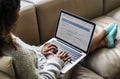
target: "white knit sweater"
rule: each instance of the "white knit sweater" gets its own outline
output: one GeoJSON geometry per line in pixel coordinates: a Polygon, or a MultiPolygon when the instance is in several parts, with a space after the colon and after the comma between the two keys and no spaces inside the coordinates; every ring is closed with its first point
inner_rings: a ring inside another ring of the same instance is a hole
{"type": "Polygon", "coordinates": [[[50,59],[49,60],[44,57],[44,55],[42,55],[40,51],[41,51],[41,47],[31,46],[27,44],[22,41],[17,37],[13,35],[12,36],[13,40],[17,48],[17,50],[10,48],[10,46],[6,45],[3,49],[3,51],[2,49],[4,55],[11,56],[13,57],[13,62],[16,75],[16,79],[57,79],[57,78],[60,73],[60,71],[64,63],[62,60],[56,57],[54,57],[50,59]]]}

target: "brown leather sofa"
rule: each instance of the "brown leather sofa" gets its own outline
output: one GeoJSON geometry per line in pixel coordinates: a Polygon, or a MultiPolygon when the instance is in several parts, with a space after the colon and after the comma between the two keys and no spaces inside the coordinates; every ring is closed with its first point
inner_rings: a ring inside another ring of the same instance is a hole
{"type": "Polygon", "coordinates": [[[100,31],[104,28],[109,24],[113,22],[117,23],[118,25],[118,29],[116,39],[117,39],[116,42],[115,48],[110,49],[106,48],[105,48],[95,51],[95,53],[91,55],[89,55],[82,61],[80,66],[77,69],[75,66],[75,71],[72,71],[75,73],[72,73],[70,78],[73,79],[120,79],[120,36],[120,0],[22,0],[22,5],[20,6],[24,6],[21,9],[21,15],[22,15],[20,19],[19,24],[16,30],[15,34],[20,37],[24,41],[30,44],[41,44],[45,42],[54,36],[55,31],[59,14],[61,8],[62,9],[63,9],[76,14],[80,16],[84,17],[96,23],[96,27],[95,32],[96,33],[100,31]],[[75,76],[76,73],[79,76],[75,76]]]}

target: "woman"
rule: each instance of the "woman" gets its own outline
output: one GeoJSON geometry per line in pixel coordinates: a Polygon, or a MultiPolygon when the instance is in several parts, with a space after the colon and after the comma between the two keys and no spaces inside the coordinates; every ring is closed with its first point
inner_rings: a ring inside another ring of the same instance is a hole
{"type": "MultiPolygon", "coordinates": [[[[59,75],[63,65],[65,61],[66,61],[70,58],[67,54],[66,52],[62,51],[56,54],[54,54],[50,51],[53,50],[58,50],[57,46],[54,45],[49,43],[44,44],[44,46],[42,47],[37,47],[28,45],[23,42],[17,37],[12,34],[11,31],[13,29],[17,22],[18,16],[19,18],[20,4],[20,0],[0,0],[0,56],[6,55],[8,56],[12,56],[13,58],[13,62],[16,75],[16,78],[19,79],[57,79],[57,78],[59,75]],[[47,57],[50,56],[50,58],[47,57]]],[[[103,47],[114,47],[114,43],[115,35],[117,27],[118,26],[114,23],[111,23],[106,29],[99,33],[94,36],[92,40],[92,43],[89,50],[90,50],[90,52],[94,51],[96,49],[103,47]]]]}

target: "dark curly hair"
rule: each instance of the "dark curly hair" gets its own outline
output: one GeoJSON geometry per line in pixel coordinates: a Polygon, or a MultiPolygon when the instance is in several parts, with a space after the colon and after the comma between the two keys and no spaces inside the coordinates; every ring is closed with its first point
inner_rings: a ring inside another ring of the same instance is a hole
{"type": "MultiPolygon", "coordinates": [[[[0,0],[0,49],[2,49],[3,46],[6,41],[5,42],[5,38],[3,34],[7,34],[5,33],[9,34],[12,29],[14,24],[16,23],[18,14],[17,11],[19,9],[20,5],[20,0],[0,0]]],[[[1,50],[0,51],[1,54],[1,50]]]]}

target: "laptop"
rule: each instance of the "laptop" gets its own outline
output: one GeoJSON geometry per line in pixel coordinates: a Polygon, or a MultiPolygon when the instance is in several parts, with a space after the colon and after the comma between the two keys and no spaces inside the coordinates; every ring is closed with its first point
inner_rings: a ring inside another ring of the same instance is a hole
{"type": "Polygon", "coordinates": [[[60,51],[65,51],[71,58],[66,62],[65,63],[63,69],[62,68],[61,73],[66,73],[68,71],[83,59],[88,53],[89,48],[91,41],[94,31],[95,27],[95,23],[92,22],[82,17],[76,15],[64,10],[61,10],[60,13],[58,22],[56,31],[55,36],[48,41],[49,42],[56,45],[58,47],[58,51],[53,53],[56,53],[60,51]]]}

